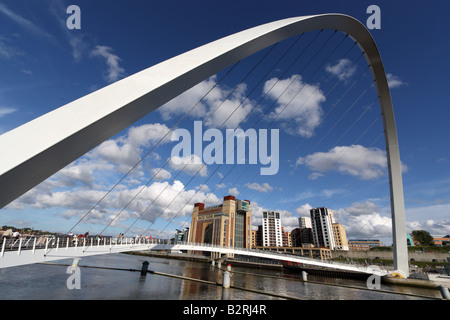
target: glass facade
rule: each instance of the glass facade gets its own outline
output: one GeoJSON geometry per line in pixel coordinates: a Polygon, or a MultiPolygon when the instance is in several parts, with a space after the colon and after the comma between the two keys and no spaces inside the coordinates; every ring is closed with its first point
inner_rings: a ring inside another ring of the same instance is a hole
{"type": "Polygon", "coordinates": [[[213,223],[210,223],[205,229],[204,237],[204,241],[202,242],[210,244],[212,243],[213,229],[213,223]]]}
{"type": "Polygon", "coordinates": [[[235,247],[242,248],[244,247],[244,243],[245,223],[245,213],[243,212],[238,212],[240,211],[236,212],[235,227],[235,247]]]}

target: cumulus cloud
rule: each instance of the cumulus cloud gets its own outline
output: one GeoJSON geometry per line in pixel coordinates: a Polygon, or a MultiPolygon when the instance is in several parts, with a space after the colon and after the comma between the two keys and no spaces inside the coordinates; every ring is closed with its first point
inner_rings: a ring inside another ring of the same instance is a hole
{"type": "Polygon", "coordinates": [[[158,181],[167,180],[171,178],[171,173],[168,171],[162,168],[155,168],[151,170],[150,169],[150,174],[151,174],[154,180],[158,181]]]}
{"type": "Polygon", "coordinates": [[[203,177],[207,176],[207,167],[201,160],[197,155],[187,155],[182,157],[176,156],[172,156],[169,162],[170,167],[175,170],[183,170],[183,172],[190,175],[194,175],[198,174],[203,177]]]}
{"type": "Polygon", "coordinates": [[[252,110],[254,106],[252,101],[247,99],[245,97],[247,85],[242,83],[236,89],[229,93],[224,90],[223,95],[227,99],[215,100],[210,102],[210,108],[205,117],[205,125],[214,128],[237,128],[240,124],[245,122],[247,116],[252,110]]]}
{"type": "Polygon", "coordinates": [[[399,87],[403,85],[406,85],[406,83],[401,80],[400,79],[399,77],[394,75],[390,73],[387,73],[386,75],[389,87],[391,89],[399,87]]]}
{"type": "Polygon", "coordinates": [[[161,145],[170,141],[167,133],[171,130],[167,126],[157,123],[153,124],[146,124],[129,128],[126,134],[116,139],[111,139],[104,142],[90,152],[87,157],[92,160],[103,160],[114,164],[120,172],[126,172],[138,163],[141,159],[141,154],[145,148],[147,148],[161,141],[161,145]]]}
{"type": "Polygon", "coordinates": [[[259,184],[255,182],[253,183],[246,183],[248,184],[244,185],[250,189],[265,193],[269,192],[273,190],[273,187],[266,183],[259,184]]]}
{"type": "MultiPolygon", "coordinates": [[[[95,223],[106,227],[110,222],[112,226],[120,226],[123,221],[140,219],[149,222],[153,222],[159,218],[166,220],[176,217],[189,216],[192,212],[193,204],[197,202],[203,202],[207,199],[207,203],[217,203],[219,200],[216,195],[209,193],[205,190],[187,189],[179,180],[172,183],[155,181],[149,186],[140,185],[133,188],[120,188],[113,190],[109,196],[98,206],[87,215],[82,223],[95,223]],[[131,199],[138,193],[140,194],[122,211],[131,199]]],[[[29,207],[42,209],[51,208],[63,208],[62,217],[69,219],[74,218],[81,219],[92,206],[106,193],[102,190],[72,189],[70,190],[35,193],[33,202],[28,203],[29,207]]],[[[19,208],[17,202],[19,198],[11,208],[19,208]]]]}
{"type": "Polygon", "coordinates": [[[424,221],[415,221],[407,222],[407,228],[409,232],[411,232],[415,230],[424,230],[428,231],[431,235],[438,235],[442,236],[449,235],[450,233],[450,219],[438,220],[430,219],[428,219],[424,221]]]}
{"type": "Polygon", "coordinates": [[[356,68],[350,60],[345,58],[337,61],[338,62],[334,65],[327,65],[325,69],[328,72],[342,81],[346,81],[352,77],[356,70],[356,68]]]}
{"type": "MultiPolygon", "coordinates": [[[[361,202],[354,202],[349,206],[334,211],[338,221],[344,225],[348,238],[392,238],[392,221],[391,214],[389,209],[381,208],[372,201],[368,200],[361,202]]],[[[442,214],[439,210],[448,210],[450,205],[437,205],[435,206],[423,207],[410,209],[406,209],[407,223],[406,221],[407,232],[410,233],[414,230],[425,230],[434,235],[445,235],[450,234],[450,220],[446,211],[442,214]],[[433,216],[433,220],[428,218],[433,216]],[[419,211],[422,214],[418,215],[419,211]]]]}
{"type": "Polygon", "coordinates": [[[105,76],[105,80],[111,83],[118,80],[125,74],[125,70],[121,67],[120,68],[119,62],[122,60],[118,56],[112,53],[113,49],[110,47],[101,45],[97,45],[91,52],[91,57],[99,57],[104,59],[107,66],[107,73],[105,76]]]}
{"type": "MultiPolygon", "coordinates": [[[[161,140],[163,144],[170,141],[164,138],[169,129],[164,125],[156,123],[132,127],[120,137],[108,140],[98,146],[83,157],[75,161],[12,203],[9,208],[16,209],[22,209],[28,206],[35,208],[47,208],[53,206],[60,206],[71,210],[79,210],[80,206],[86,208],[95,204],[105,193],[109,189],[108,184],[112,181],[116,182],[121,174],[127,172],[139,163],[145,149],[154,145],[161,140]]],[[[116,189],[120,190],[125,189],[129,186],[133,187],[141,184],[140,178],[145,178],[145,166],[141,162],[116,189]]],[[[169,179],[171,175],[169,171],[163,169],[155,176],[154,181],[169,179]]],[[[156,169],[152,168],[149,173],[153,175],[156,169]]]]}
{"type": "Polygon", "coordinates": [[[236,189],[238,188],[234,187],[233,188],[229,188],[228,191],[229,194],[236,196],[237,196],[241,193],[236,189]]]}
{"type": "Polygon", "coordinates": [[[305,204],[297,208],[296,209],[297,214],[300,216],[310,216],[310,211],[312,208],[312,206],[308,203],[305,204]]]}
{"type": "Polygon", "coordinates": [[[178,115],[184,115],[192,109],[190,115],[197,118],[200,117],[204,117],[209,108],[209,104],[219,101],[223,96],[223,91],[217,87],[213,88],[216,84],[216,76],[214,76],[200,83],[176,97],[159,108],[158,111],[165,121],[169,120],[178,115]],[[202,100],[205,94],[212,89],[212,91],[202,100]]]}
{"type": "Polygon", "coordinates": [[[204,125],[208,127],[217,128],[237,128],[241,123],[245,122],[247,115],[251,112],[254,107],[253,101],[246,99],[247,86],[243,83],[231,90],[216,84],[216,75],[187,90],[183,93],[162,106],[158,110],[165,121],[174,118],[172,117],[183,115],[190,111],[190,116],[199,119],[204,119],[204,125]]]}
{"type": "Polygon", "coordinates": [[[410,208],[406,208],[406,216],[408,220],[407,226],[408,232],[415,230],[425,230],[429,232],[433,235],[445,235],[450,234],[450,221],[449,216],[450,208],[450,204],[433,204],[435,205],[430,205],[410,208]]]}
{"type": "MultiPolygon", "coordinates": [[[[363,180],[377,179],[385,173],[387,167],[386,152],[378,148],[369,148],[359,145],[353,145],[349,146],[338,146],[331,149],[327,152],[319,152],[298,158],[296,164],[299,165],[306,165],[312,170],[321,173],[329,171],[336,171],[357,177],[363,180]]],[[[407,168],[404,164],[402,168],[404,172],[407,168]]],[[[321,175],[319,174],[314,176],[315,180],[321,175]]]]}
{"type": "Polygon", "coordinates": [[[289,78],[285,79],[272,78],[265,83],[263,91],[269,97],[277,101],[277,106],[269,116],[271,118],[282,122],[289,126],[283,127],[290,133],[299,135],[308,138],[314,134],[314,130],[320,125],[323,111],[320,105],[326,100],[325,96],[318,86],[309,84],[302,81],[301,75],[293,75],[289,78]]]}
{"type": "Polygon", "coordinates": [[[335,215],[338,221],[344,225],[346,232],[348,238],[371,238],[376,237],[380,238],[392,236],[392,220],[390,216],[386,216],[381,213],[381,209],[374,202],[368,201],[363,202],[357,202],[353,203],[348,207],[335,210],[335,215]]]}
{"type": "Polygon", "coordinates": [[[114,169],[114,165],[111,163],[103,161],[95,161],[97,160],[90,161],[84,158],[67,166],[61,170],[53,177],[49,181],[52,185],[53,188],[60,187],[73,187],[81,185],[81,186],[94,187],[95,176],[94,175],[96,171],[105,171],[114,169]]]}

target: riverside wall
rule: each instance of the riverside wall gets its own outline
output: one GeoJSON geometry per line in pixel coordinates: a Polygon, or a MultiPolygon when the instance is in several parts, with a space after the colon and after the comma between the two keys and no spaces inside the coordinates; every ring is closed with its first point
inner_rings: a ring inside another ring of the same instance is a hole
{"type": "MultiPolygon", "coordinates": [[[[355,259],[373,259],[377,258],[382,259],[393,260],[393,251],[344,251],[336,250],[332,252],[333,258],[337,258],[341,256],[344,258],[355,259]]],[[[430,262],[434,261],[441,262],[448,262],[450,258],[450,248],[448,252],[421,252],[409,251],[408,254],[409,260],[415,259],[411,261],[417,261],[430,262]]]]}

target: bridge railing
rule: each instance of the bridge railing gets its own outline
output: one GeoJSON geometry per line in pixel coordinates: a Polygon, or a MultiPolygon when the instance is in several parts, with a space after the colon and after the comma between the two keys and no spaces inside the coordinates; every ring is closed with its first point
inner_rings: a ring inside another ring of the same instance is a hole
{"type": "Polygon", "coordinates": [[[26,237],[3,237],[0,241],[0,257],[3,257],[6,252],[13,251],[18,251],[19,255],[21,250],[33,250],[44,249],[48,250],[61,248],[103,246],[120,246],[154,244],[169,244],[170,241],[163,239],[152,239],[140,237],[131,238],[115,237],[117,238],[110,237],[88,236],[90,237],[68,236],[57,237],[55,236],[28,236],[26,237]]]}

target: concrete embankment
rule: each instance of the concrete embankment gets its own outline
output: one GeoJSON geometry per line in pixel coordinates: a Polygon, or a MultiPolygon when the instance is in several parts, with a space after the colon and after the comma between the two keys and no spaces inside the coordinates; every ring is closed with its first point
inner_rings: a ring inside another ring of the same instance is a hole
{"type": "MultiPolygon", "coordinates": [[[[393,251],[341,251],[335,250],[337,251],[333,251],[333,258],[339,258],[337,257],[352,259],[376,259],[393,260],[393,251]]],[[[450,258],[450,250],[447,252],[422,252],[408,251],[408,257],[411,262],[415,261],[428,262],[448,262],[450,258]]]]}
{"type": "MultiPolygon", "coordinates": [[[[291,266],[279,264],[249,261],[245,261],[226,258],[222,261],[223,266],[229,264],[233,266],[240,266],[252,268],[274,270],[284,270],[292,272],[298,272],[305,271],[309,274],[313,275],[326,277],[349,278],[365,280],[368,276],[367,274],[355,273],[310,266],[291,266]]],[[[387,276],[382,278],[382,282],[396,285],[407,286],[422,288],[426,288],[437,289],[440,284],[442,284],[450,288],[450,279],[442,279],[441,281],[435,279],[431,280],[411,279],[404,279],[387,276]]],[[[142,251],[140,252],[131,252],[127,254],[130,254],[162,258],[211,263],[210,257],[198,255],[190,255],[164,252],[146,251],[142,251]]]]}

